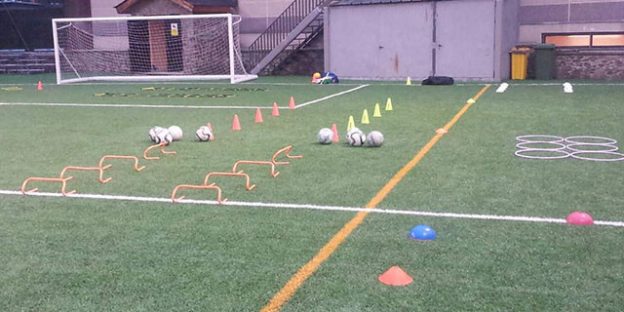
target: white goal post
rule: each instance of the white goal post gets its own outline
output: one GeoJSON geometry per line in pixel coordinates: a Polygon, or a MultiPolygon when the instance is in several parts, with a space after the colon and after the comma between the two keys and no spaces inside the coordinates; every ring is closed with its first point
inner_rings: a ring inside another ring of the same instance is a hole
{"type": "Polygon", "coordinates": [[[229,14],[144,16],[122,17],[76,18],[52,19],[57,84],[90,81],[150,81],[195,80],[216,80],[229,79],[232,84],[258,78],[248,73],[244,67],[240,51],[239,32],[240,16],[229,14]]]}

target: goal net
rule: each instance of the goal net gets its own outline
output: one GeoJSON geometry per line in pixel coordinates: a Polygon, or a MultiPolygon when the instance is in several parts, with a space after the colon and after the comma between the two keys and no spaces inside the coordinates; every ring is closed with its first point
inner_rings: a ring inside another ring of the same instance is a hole
{"type": "Polygon", "coordinates": [[[204,15],[151,16],[137,17],[85,18],[69,18],[53,19],[53,29],[57,84],[97,80],[118,81],[185,80],[208,80],[229,79],[231,84],[257,78],[257,76],[248,74],[243,65],[240,49],[239,38],[240,16],[228,14],[204,15]]]}

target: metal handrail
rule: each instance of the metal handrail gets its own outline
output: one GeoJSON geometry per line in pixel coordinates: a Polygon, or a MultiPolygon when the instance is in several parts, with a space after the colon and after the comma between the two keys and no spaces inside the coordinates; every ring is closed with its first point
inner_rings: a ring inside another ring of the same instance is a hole
{"type": "Polygon", "coordinates": [[[294,29],[315,9],[320,6],[325,6],[333,0],[294,0],[268,27],[246,50],[249,54],[251,68],[258,63],[276,47],[277,47],[284,38],[294,29]]]}

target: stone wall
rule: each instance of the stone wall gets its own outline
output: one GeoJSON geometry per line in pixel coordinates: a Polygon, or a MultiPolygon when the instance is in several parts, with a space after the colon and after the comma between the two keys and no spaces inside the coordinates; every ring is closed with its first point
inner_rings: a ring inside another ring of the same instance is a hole
{"type": "Polygon", "coordinates": [[[589,79],[612,80],[624,80],[624,49],[569,49],[557,49],[556,64],[557,68],[556,73],[556,79],[589,79]]]}
{"type": "Polygon", "coordinates": [[[320,33],[317,37],[312,40],[306,47],[293,53],[287,58],[274,70],[273,75],[311,75],[316,72],[321,72],[325,71],[324,64],[324,60],[323,33],[320,33]]]}
{"type": "Polygon", "coordinates": [[[275,75],[303,75],[310,76],[315,72],[320,72],[324,71],[324,49],[313,48],[315,49],[303,49],[294,53],[285,60],[272,74],[275,75]]]}

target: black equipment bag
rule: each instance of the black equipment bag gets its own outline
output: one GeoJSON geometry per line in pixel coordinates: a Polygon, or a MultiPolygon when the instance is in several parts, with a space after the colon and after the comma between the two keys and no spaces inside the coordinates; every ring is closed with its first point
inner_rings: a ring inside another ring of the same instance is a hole
{"type": "Polygon", "coordinates": [[[452,77],[442,76],[429,76],[428,78],[422,81],[422,85],[452,85],[454,84],[454,80],[452,77]]]}

